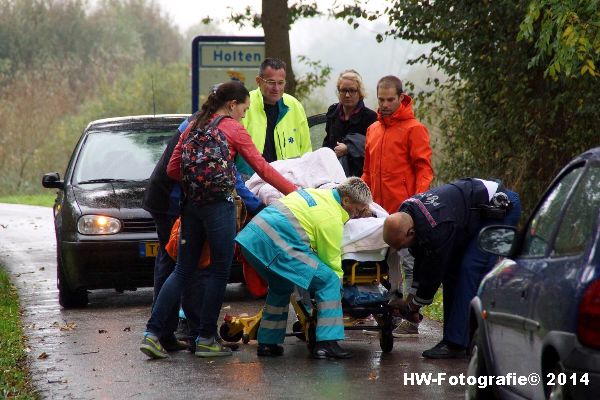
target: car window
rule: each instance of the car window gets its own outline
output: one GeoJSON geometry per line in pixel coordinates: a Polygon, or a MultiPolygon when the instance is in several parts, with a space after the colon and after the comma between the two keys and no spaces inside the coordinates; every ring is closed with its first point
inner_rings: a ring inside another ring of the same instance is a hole
{"type": "Polygon", "coordinates": [[[558,222],[562,208],[565,203],[574,183],[581,172],[583,168],[579,167],[571,171],[561,179],[547,195],[541,206],[533,217],[525,233],[522,252],[522,256],[544,256],[549,248],[551,236],[558,222]]]}
{"type": "Polygon", "coordinates": [[[166,132],[149,131],[93,132],[88,134],[78,157],[74,168],[73,183],[94,180],[106,179],[129,180],[143,180],[148,179],[161,156],[167,143],[175,130],[166,132]]]}
{"type": "Polygon", "coordinates": [[[585,249],[588,242],[592,237],[593,229],[598,216],[598,210],[600,206],[600,167],[593,166],[588,169],[579,182],[563,218],[556,238],[552,255],[557,256],[576,255],[582,253],[585,249]]]}
{"type": "Polygon", "coordinates": [[[326,119],[325,114],[320,114],[309,117],[308,119],[312,148],[313,151],[318,149],[322,147],[323,141],[326,135],[325,127],[326,125],[326,119]]]}

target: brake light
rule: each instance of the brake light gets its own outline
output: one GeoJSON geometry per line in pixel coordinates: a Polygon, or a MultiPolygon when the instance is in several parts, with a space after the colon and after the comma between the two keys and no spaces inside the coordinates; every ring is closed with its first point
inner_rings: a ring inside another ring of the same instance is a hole
{"type": "Polygon", "coordinates": [[[586,290],[579,305],[579,317],[577,323],[577,335],[581,343],[587,346],[600,349],[600,278],[591,283],[586,290]]]}

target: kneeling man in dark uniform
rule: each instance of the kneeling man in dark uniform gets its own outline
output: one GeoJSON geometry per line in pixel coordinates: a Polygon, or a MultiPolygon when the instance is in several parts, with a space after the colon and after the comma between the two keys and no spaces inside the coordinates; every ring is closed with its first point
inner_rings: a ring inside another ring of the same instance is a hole
{"type": "Polygon", "coordinates": [[[499,182],[474,178],[466,178],[442,185],[420,194],[413,196],[402,203],[399,211],[386,218],[383,233],[385,242],[394,249],[408,248],[415,259],[413,284],[408,296],[391,305],[398,307],[404,318],[417,323],[421,317],[419,311],[422,306],[430,304],[439,286],[443,284],[443,310],[444,324],[442,341],[422,354],[425,358],[465,358],[469,339],[468,308],[482,279],[492,268],[497,258],[479,249],[477,245],[477,234],[484,226],[492,224],[516,225],[520,217],[521,209],[519,197],[516,193],[506,189],[499,182]]]}

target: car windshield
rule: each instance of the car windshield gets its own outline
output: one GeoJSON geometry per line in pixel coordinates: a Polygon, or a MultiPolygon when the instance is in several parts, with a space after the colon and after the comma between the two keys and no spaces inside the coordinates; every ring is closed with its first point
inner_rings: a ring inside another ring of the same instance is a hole
{"type": "Polygon", "coordinates": [[[148,179],[174,131],[158,131],[154,130],[138,131],[97,131],[88,133],[83,144],[74,169],[73,183],[78,184],[129,181],[142,181],[148,179]]]}

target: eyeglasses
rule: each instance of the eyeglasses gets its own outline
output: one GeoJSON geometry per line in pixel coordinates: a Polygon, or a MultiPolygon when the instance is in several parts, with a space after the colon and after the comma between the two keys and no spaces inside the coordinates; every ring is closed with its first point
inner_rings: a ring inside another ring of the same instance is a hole
{"type": "Polygon", "coordinates": [[[358,92],[358,90],[356,89],[338,89],[338,93],[342,95],[348,95],[352,96],[357,94],[358,92]]]}
{"type": "Polygon", "coordinates": [[[259,76],[259,78],[269,86],[273,87],[277,86],[281,86],[281,87],[285,86],[287,82],[284,80],[277,81],[273,80],[268,80],[263,78],[259,76]]]}

